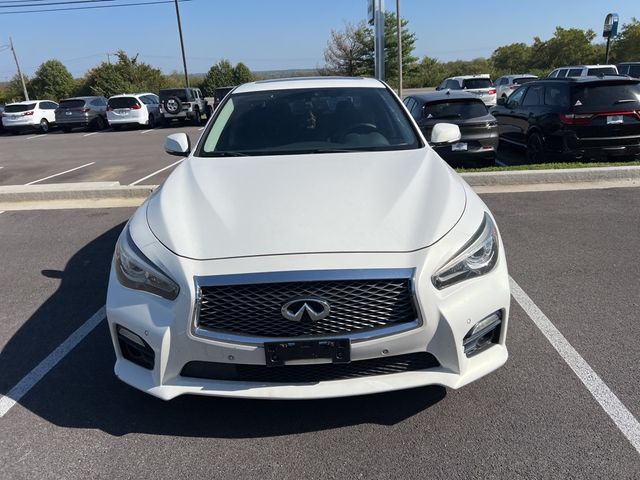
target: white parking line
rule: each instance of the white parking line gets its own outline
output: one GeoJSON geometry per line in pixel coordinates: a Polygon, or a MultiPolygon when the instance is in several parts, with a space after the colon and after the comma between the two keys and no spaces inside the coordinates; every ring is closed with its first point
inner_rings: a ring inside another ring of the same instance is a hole
{"type": "Polygon", "coordinates": [[[511,294],[563,359],[587,388],[591,394],[640,455],[640,423],[567,340],[562,334],[514,280],[510,277],[511,294]]]}
{"type": "Polygon", "coordinates": [[[141,134],[145,134],[150,132],[154,130],[153,129],[150,129],[140,132],[141,134]]]}
{"type": "Polygon", "coordinates": [[[96,162],[91,162],[84,165],[58,173],[24,184],[26,185],[30,185],[55,177],[86,167],[94,164],[96,162]]]}
{"type": "Polygon", "coordinates": [[[4,396],[0,396],[0,419],[35,385],[93,330],[96,328],[105,317],[105,305],[90,318],[73,333],[61,344],[24,377],[4,396]]]}
{"type": "Polygon", "coordinates": [[[37,135],[25,138],[28,140],[42,138],[47,136],[49,134],[41,134],[37,135]]]}
{"type": "Polygon", "coordinates": [[[205,127],[202,127],[198,128],[198,131],[200,131],[204,130],[205,127]]]}
{"type": "Polygon", "coordinates": [[[83,137],[87,137],[93,135],[95,135],[101,132],[92,132],[90,133],[84,134],[83,137]]]}
{"type": "Polygon", "coordinates": [[[145,180],[154,176],[157,174],[162,172],[178,164],[184,160],[184,158],[181,159],[150,174],[140,179],[133,182],[133,183],[129,184],[129,186],[134,186],[140,183],[145,180]]]}

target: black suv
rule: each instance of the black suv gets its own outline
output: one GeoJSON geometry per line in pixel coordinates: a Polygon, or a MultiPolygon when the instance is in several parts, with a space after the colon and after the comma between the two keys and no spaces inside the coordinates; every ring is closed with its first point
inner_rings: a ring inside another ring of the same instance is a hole
{"type": "Polygon", "coordinates": [[[530,82],[516,90],[508,99],[498,99],[498,105],[491,110],[498,122],[501,141],[526,147],[528,160],[537,163],[559,155],[567,159],[605,159],[613,157],[637,158],[640,154],[640,80],[619,76],[603,76],[601,77],[552,78],[530,82]]]}
{"type": "Polygon", "coordinates": [[[208,105],[199,88],[173,88],[160,90],[159,94],[160,102],[160,110],[163,125],[167,126],[172,120],[177,119],[181,121],[190,120],[196,125],[200,124],[202,120],[202,115],[207,116],[209,112],[208,105]]]}

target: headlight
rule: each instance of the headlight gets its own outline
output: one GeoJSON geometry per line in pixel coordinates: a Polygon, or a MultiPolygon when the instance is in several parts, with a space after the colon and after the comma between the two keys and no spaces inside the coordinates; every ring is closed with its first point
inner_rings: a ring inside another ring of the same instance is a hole
{"type": "Polygon", "coordinates": [[[490,216],[486,212],[483,221],[480,227],[468,243],[449,261],[434,274],[432,278],[433,285],[438,289],[442,289],[464,280],[485,274],[492,270],[497,262],[498,256],[499,242],[496,228],[490,216]]]}
{"type": "Polygon", "coordinates": [[[133,289],[141,290],[149,292],[170,300],[174,300],[177,296],[179,292],[179,286],[148,259],[144,255],[134,243],[130,235],[128,225],[116,246],[114,262],[118,280],[124,286],[133,289]]]}

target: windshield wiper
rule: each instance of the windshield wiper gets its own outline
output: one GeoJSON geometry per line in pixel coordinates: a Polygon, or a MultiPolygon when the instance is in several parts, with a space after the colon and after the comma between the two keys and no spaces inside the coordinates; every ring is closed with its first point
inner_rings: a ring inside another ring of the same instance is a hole
{"type": "Polygon", "coordinates": [[[248,154],[242,152],[234,151],[220,151],[218,152],[211,152],[210,156],[217,157],[235,157],[248,156],[248,154]]]}

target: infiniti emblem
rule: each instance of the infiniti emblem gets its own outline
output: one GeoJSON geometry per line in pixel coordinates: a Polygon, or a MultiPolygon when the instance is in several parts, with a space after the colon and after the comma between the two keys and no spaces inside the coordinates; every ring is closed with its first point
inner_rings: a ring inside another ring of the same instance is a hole
{"type": "Polygon", "coordinates": [[[285,319],[297,322],[301,321],[305,315],[312,321],[317,321],[326,318],[330,313],[330,306],[328,302],[322,299],[307,297],[301,297],[290,300],[281,307],[281,314],[285,319]]]}

